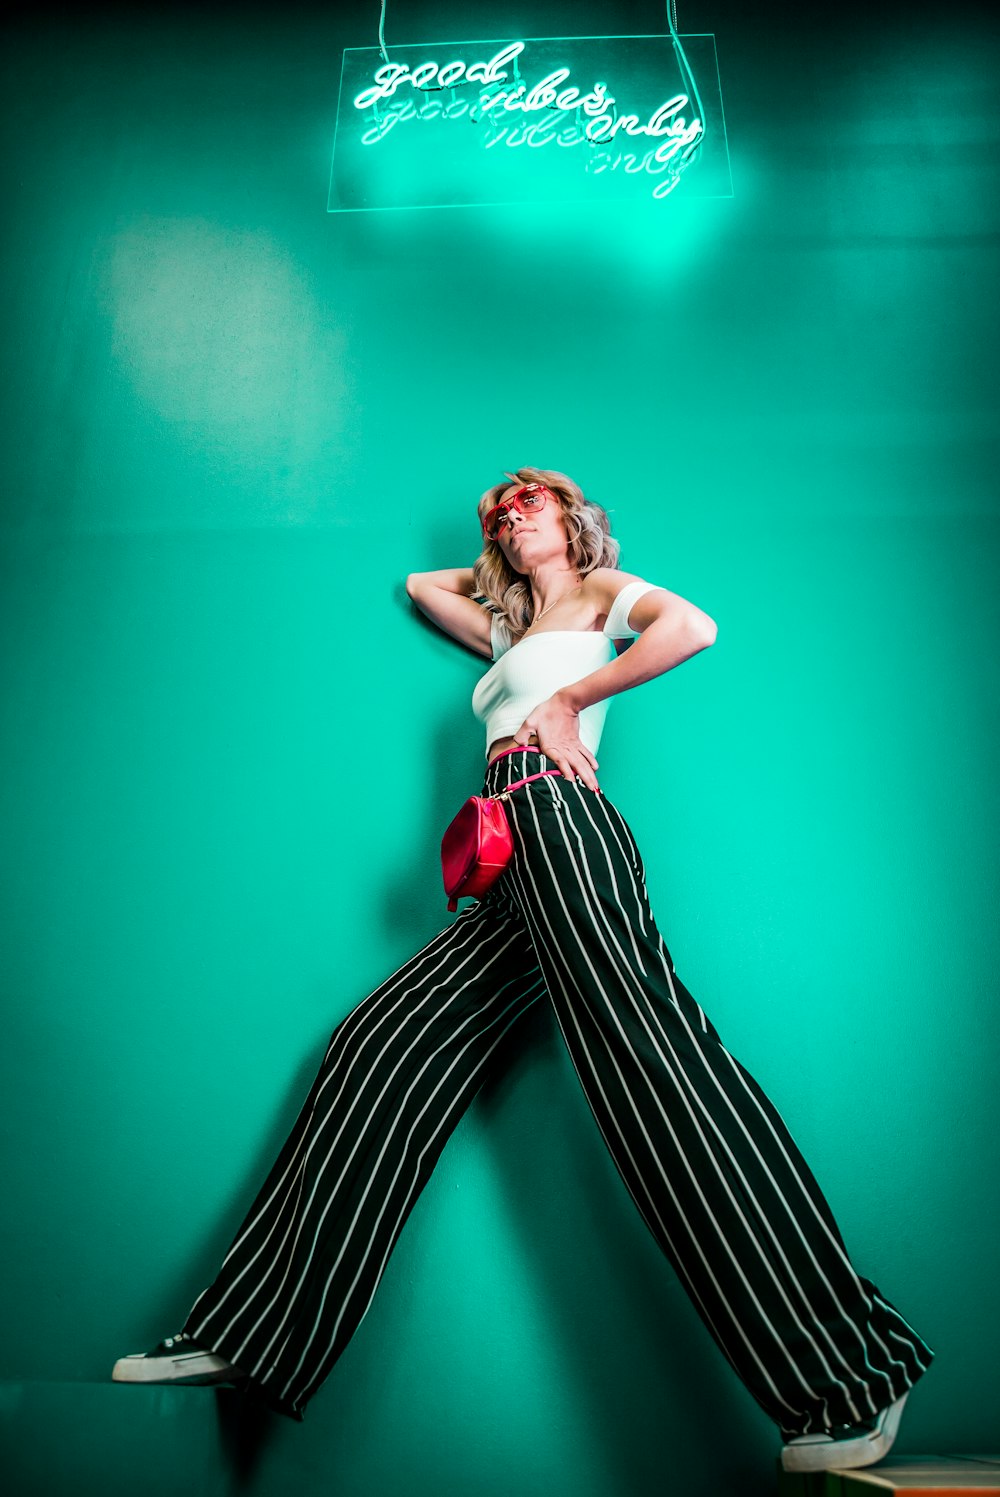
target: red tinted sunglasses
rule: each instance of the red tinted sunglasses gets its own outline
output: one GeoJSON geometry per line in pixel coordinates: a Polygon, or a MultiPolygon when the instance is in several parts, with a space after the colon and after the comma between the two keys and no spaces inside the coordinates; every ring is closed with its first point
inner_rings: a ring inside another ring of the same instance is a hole
{"type": "Polygon", "coordinates": [[[483,520],[483,533],[488,540],[496,540],[504,527],[508,522],[511,509],[515,508],[520,512],[525,514],[536,513],[544,507],[550,495],[549,491],[540,483],[531,483],[521,487],[507,499],[489,510],[483,520]]]}

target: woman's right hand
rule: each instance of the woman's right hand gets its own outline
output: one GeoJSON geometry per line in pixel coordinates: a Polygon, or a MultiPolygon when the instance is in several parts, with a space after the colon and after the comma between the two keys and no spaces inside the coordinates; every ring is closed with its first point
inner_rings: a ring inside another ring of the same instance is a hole
{"type": "Polygon", "coordinates": [[[578,776],[588,789],[596,793],[600,791],[596,775],[598,763],[593,753],[582,741],[579,734],[579,715],[557,693],[534,708],[513,736],[516,743],[527,746],[533,738],[544,755],[557,764],[564,778],[574,782],[578,776]]]}

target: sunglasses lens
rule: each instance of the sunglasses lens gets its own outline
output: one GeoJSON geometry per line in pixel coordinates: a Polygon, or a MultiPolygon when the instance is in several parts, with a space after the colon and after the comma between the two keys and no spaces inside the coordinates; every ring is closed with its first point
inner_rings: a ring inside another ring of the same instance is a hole
{"type": "Polygon", "coordinates": [[[507,506],[498,506],[489,511],[484,518],[483,527],[485,536],[491,540],[496,540],[507,517],[508,511],[507,506]]]}

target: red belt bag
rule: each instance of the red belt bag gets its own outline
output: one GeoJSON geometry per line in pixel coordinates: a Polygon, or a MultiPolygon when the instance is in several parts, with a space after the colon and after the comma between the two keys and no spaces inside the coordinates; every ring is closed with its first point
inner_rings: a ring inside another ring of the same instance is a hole
{"type": "Polygon", "coordinates": [[[532,781],[543,777],[562,774],[557,768],[530,775],[512,784],[496,797],[471,796],[464,804],[445,832],[441,847],[443,879],[449,911],[456,911],[459,897],[476,897],[486,892],[500,876],[513,857],[513,840],[503,804],[513,791],[532,781]]]}

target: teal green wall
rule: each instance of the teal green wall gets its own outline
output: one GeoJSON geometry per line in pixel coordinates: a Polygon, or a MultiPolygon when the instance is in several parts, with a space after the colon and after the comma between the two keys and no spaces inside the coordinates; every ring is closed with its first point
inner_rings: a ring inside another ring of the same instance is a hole
{"type": "MultiPolygon", "coordinates": [[[[899,1449],[996,1449],[997,1238],[997,552],[995,35],[972,9],[908,7],[851,31],[726,3],[681,10],[681,26],[717,32],[736,196],[597,215],[582,207],[335,216],[324,211],[341,47],[372,42],[375,2],[337,9],[22,20],[6,63],[5,329],[11,390],[3,432],[3,925],[5,1160],[2,1375],[14,1385],[105,1381],[115,1358],[173,1332],[218,1262],[341,1016],[447,920],[436,864],[440,830],[481,773],[483,744],[468,705],[481,665],[418,618],[401,587],[406,573],[475,559],[475,498],[513,463],[564,468],[611,510],[625,566],[691,598],[719,623],[716,647],[613,706],[601,754],[602,783],[630,820],[647,859],[652,901],[681,976],[780,1108],[825,1188],[855,1258],[931,1341],[939,1360],[910,1402],[899,1449]]],[[[547,1016],[536,1015],[532,1047],[469,1112],[413,1216],[363,1328],[300,1426],[276,1422],[247,1466],[238,1490],[406,1497],[629,1497],[771,1491],[775,1434],[722,1362],[620,1187],[547,1016]]],[[[498,3],[486,34],[663,30],[659,4],[498,3]]],[[[21,1437],[87,1487],[89,1418],[36,1386],[21,1437]]],[[[206,1455],[171,1422],[179,1407],[200,1421],[215,1394],[167,1389],[145,1456],[201,1491],[206,1455]]],[[[110,1387],[79,1395],[109,1419],[92,1487],[109,1494],[149,1395],[110,1387]]],[[[481,34],[480,11],[393,1],[389,41],[481,34]]]]}

